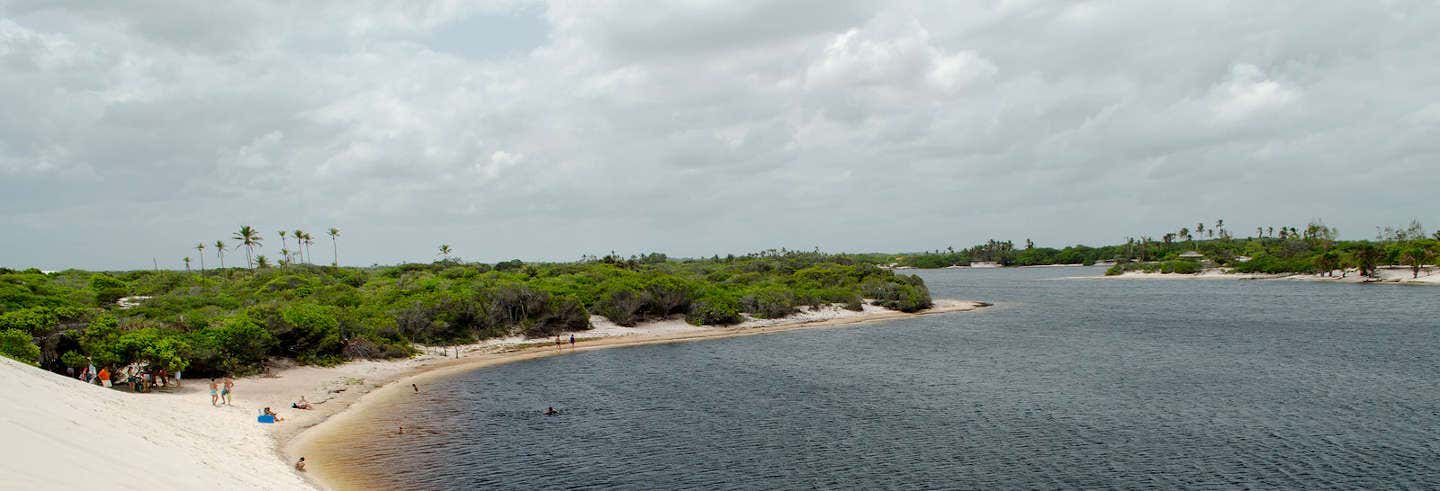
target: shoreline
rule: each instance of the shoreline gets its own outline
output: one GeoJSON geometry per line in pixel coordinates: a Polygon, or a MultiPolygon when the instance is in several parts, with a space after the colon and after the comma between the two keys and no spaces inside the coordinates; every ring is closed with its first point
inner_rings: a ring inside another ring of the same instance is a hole
{"type": "MultiPolygon", "coordinates": [[[[856,325],[947,313],[974,311],[992,305],[984,302],[939,299],[931,309],[915,313],[908,313],[870,307],[861,312],[831,317],[817,317],[806,311],[791,317],[773,320],[750,320],[738,326],[723,327],[701,326],[678,327],[673,320],[665,320],[630,328],[615,326],[607,321],[596,322],[596,329],[576,333],[577,345],[554,348],[547,339],[520,343],[513,339],[462,346],[460,358],[421,358],[395,362],[354,362],[341,365],[391,363],[397,366],[373,371],[375,379],[348,380],[339,397],[328,399],[315,411],[286,410],[290,418],[273,432],[275,456],[287,465],[304,455],[310,464],[306,473],[291,471],[318,489],[357,487],[357,483],[343,479],[341,469],[327,467],[322,443],[328,438],[335,438],[343,425],[356,419],[379,400],[401,392],[411,384],[419,384],[459,373],[511,363],[599,349],[697,341],[783,332],[795,330],[856,325]],[[646,331],[647,327],[661,327],[653,331],[646,331]]],[[[284,378],[286,374],[311,367],[284,368],[269,378],[284,378]]],[[[330,371],[342,376],[338,370],[311,368],[316,372],[330,371]]]]}
{"type": "Polygon", "coordinates": [[[1127,271],[1119,275],[1107,276],[1084,276],[1066,277],[1060,279],[1141,280],[1253,280],[1276,281],[1301,281],[1327,283],[1366,284],[1428,285],[1433,286],[1440,285],[1440,267],[1423,269],[1419,278],[1411,278],[1410,268],[1382,267],[1378,270],[1379,278],[1363,277],[1352,271],[1346,277],[1301,273],[1234,273],[1221,268],[1206,269],[1199,273],[1188,274],[1180,273],[1150,273],[1139,271],[1127,271]]]}

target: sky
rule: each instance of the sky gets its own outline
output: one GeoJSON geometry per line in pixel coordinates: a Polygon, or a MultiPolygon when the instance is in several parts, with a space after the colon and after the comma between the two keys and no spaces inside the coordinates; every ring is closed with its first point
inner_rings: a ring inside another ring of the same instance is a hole
{"type": "Polygon", "coordinates": [[[574,260],[585,254],[658,252],[690,257],[778,248],[835,251],[909,251],[968,246],[991,238],[1051,246],[1115,243],[1221,219],[1241,237],[1261,226],[1298,226],[1318,217],[1349,238],[1370,238],[1379,226],[1440,220],[1440,1],[1027,1],[921,2],[840,0],[637,2],[276,1],[216,2],[0,0],[0,267],[115,269],[180,268],[197,243],[228,239],[242,224],[257,227],[267,240],[259,253],[279,257],[279,230],[310,230],[315,262],[330,262],[329,226],[340,228],[339,261],[352,266],[433,260],[441,243],[466,260],[574,260]]]}

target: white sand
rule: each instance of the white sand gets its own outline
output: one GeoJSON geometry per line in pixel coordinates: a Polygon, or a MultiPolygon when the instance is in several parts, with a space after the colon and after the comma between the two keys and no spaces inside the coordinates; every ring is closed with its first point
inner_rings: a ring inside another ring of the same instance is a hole
{"type": "Polygon", "coordinates": [[[276,443],[264,426],[255,422],[255,411],[245,407],[211,408],[208,395],[192,386],[176,394],[133,394],[91,385],[0,357],[0,449],[0,489],[305,489],[311,487],[276,456],[276,443]]]}
{"type": "Polygon", "coordinates": [[[1071,277],[1066,279],[1202,279],[1225,280],[1283,280],[1358,283],[1389,283],[1431,285],[1440,285],[1440,266],[1422,268],[1418,278],[1412,278],[1412,271],[1409,267],[1397,266],[1384,266],[1377,269],[1378,278],[1362,277],[1352,267],[1342,279],[1340,270],[1335,271],[1331,277],[1315,274],[1274,274],[1252,273],[1234,273],[1222,268],[1209,268],[1195,274],[1163,273],[1149,273],[1138,271],[1129,271],[1113,276],[1097,276],[1071,277]]]}
{"type": "MultiPolygon", "coordinates": [[[[267,375],[238,379],[231,407],[211,407],[206,380],[186,380],[184,388],[141,395],[106,389],[0,358],[0,464],[0,489],[310,489],[323,486],[315,480],[315,466],[306,475],[293,471],[292,462],[305,445],[288,445],[300,434],[348,408],[379,387],[400,388],[423,376],[575,351],[567,347],[560,351],[544,340],[509,337],[459,347],[459,359],[453,347],[423,347],[424,354],[406,360],[350,362],[336,367],[293,366],[285,362],[272,367],[267,375]],[[255,422],[258,409],[269,406],[286,420],[269,426],[255,422]],[[315,406],[313,410],[290,409],[290,405],[302,395],[315,406]]],[[[747,319],[742,325],[727,327],[693,326],[678,318],[631,327],[618,326],[601,317],[594,318],[595,329],[576,333],[580,350],[650,343],[686,341],[918,316],[866,305],[862,313],[831,306],[802,312],[786,319],[747,319]]],[[[936,306],[925,313],[968,311],[987,305],[979,302],[936,300],[936,306]]]]}

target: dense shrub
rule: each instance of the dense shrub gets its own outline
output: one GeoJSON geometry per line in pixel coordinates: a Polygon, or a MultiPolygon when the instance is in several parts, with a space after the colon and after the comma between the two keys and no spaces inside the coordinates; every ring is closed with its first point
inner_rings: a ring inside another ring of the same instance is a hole
{"type": "Polygon", "coordinates": [[[187,274],[173,271],[134,271],[119,273],[0,271],[0,325],[46,341],[41,352],[61,354],[45,360],[46,368],[59,369],[83,356],[103,367],[138,361],[199,374],[246,373],[262,368],[267,357],[287,357],[306,363],[327,364],[355,358],[408,356],[413,350],[410,343],[453,344],[506,335],[548,336],[590,328],[590,313],[602,314],[622,326],[681,314],[691,323],[723,325],[741,322],[745,314],[774,318],[794,313],[798,306],[836,304],[862,309],[862,291],[879,293],[877,304],[913,310],[929,304],[928,293],[918,278],[895,275],[862,256],[839,256],[808,252],[768,251],[750,256],[676,261],[659,254],[562,264],[506,262],[491,266],[450,261],[369,268],[340,268],[297,265],[259,269],[232,268],[187,274]],[[113,300],[126,295],[153,295],[133,308],[117,309],[113,300]]]}
{"type": "Polygon", "coordinates": [[[743,320],[740,314],[740,305],[737,300],[721,295],[716,294],[703,297],[693,302],[686,318],[689,323],[699,325],[730,325],[739,323],[743,320]]]}
{"type": "Polygon", "coordinates": [[[791,291],[777,287],[766,287],[743,297],[740,303],[744,310],[757,317],[770,319],[781,318],[797,312],[795,295],[791,291]]]}
{"type": "Polygon", "coordinates": [[[887,308],[904,312],[915,312],[933,307],[933,303],[927,288],[919,278],[912,276],[898,276],[904,282],[892,282],[870,281],[863,284],[863,294],[872,299],[874,304],[887,308]]]}
{"type": "Polygon", "coordinates": [[[0,332],[0,355],[31,365],[38,365],[40,357],[40,348],[32,341],[32,337],[27,333],[18,329],[7,329],[0,332]]]}

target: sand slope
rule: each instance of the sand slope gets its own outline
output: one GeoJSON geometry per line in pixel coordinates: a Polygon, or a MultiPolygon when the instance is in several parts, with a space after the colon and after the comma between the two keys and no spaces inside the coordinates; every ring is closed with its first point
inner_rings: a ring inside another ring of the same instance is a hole
{"type": "Polygon", "coordinates": [[[213,408],[201,381],[196,381],[184,392],[173,394],[133,394],[97,387],[0,357],[0,445],[0,489],[307,489],[311,487],[276,456],[274,440],[265,428],[255,422],[253,408],[213,408]]]}

